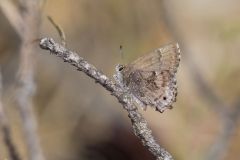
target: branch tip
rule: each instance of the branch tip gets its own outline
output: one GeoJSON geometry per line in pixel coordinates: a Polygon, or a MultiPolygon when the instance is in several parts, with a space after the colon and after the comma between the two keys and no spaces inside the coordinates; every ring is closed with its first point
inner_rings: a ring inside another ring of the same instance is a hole
{"type": "Polygon", "coordinates": [[[39,45],[41,48],[46,50],[51,49],[53,44],[55,43],[53,39],[51,38],[42,38],[39,43],[39,45]]]}

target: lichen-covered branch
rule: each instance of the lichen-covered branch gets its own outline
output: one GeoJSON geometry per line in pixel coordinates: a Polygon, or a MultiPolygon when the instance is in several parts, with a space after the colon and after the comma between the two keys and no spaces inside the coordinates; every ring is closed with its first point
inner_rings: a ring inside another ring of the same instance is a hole
{"type": "Polygon", "coordinates": [[[132,102],[125,93],[124,89],[117,85],[110,79],[105,75],[99,71],[92,65],[85,60],[76,53],[69,50],[57,43],[51,38],[43,38],[40,42],[40,47],[43,49],[48,50],[53,54],[63,59],[65,63],[66,62],[69,63],[75,67],[79,70],[83,72],[92,78],[106,89],[111,92],[111,94],[117,98],[119,102],[123,105],[123,107],[128,113],[128,115],[131,120],[133,129],[135,134],[142,142],[144,146],[146,146],[149,151],[155,156],[157,160],[173,160],[173,158],[169,152],[168,152],[157,143],[152,134],[152,132],[148,127],[146,120],[144,118],[139,112],[132,102]]]}
{"type": "Polygon", "coordinates": [[[159,146],[159,145],[155,140],[152,134],[152,132],[148,127],[147,122],[139,112],[135,111],[128,110],[128,115],[131,120],[134,133],[138,138],[140,138],[144,146],[146,146],[151,153],[159,160],[173,160],[173,157],[163,148],[159,146]]]}

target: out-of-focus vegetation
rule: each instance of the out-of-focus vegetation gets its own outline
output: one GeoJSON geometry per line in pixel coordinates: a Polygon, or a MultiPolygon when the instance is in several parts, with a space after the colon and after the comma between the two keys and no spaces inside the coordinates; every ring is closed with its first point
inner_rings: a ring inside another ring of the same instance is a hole
{"type": "MultiPolygon", "coordinates": [[[[142,0],[136,1],[124,0],[118,1],[106,0],[98,1],[88,0],[70,1],[60,0],[46,0],[43,10],[41,37],[52,37],[59,39],[56,29],[50,24],[46,17],[50,15],[63,29],[66,35],[67,47],[78,52],[91,63],[111,77],[114,72],[115,65],[119,63],[128,63],[151,50],[170,42],[177,41],[185,46],[182,52],[182,60],[179,68],[178,79],[179,93],[174,108],[161,114],[149,108],[143,113],[159,143],[167,149],[177,160],[204,160],[217,143],[219,137],[223,132],[225,122],[213,106],[209,97],[204,97],[185,58],[194,62],[209,87],[221,100],[230,112],[234,106],[240,107],[239,99],[240,95],[240,65],[239,61],[240,39],[240,2],[236,0],[228,1],[207,0],[199,1],[180,1],[174,0],[162,1],[156,0],[148,1],[142,0]],[[121,59],[119,45],[123,45],[124,59],[121,59]]],[[[37,85],[37,90],[34,100],[34,109],[38,120],[41,143],[45,155],[48,160],[109,159],[151,159],[152,157],[133,134],[130,125],[127,115],[115,98],[92,80],[82,73],[75,70],[69,65],[39,49],[34,53],[35,65],[35,81],[37,85]]],[[[4,96],[3,103],[9,117],[13,134],[13,139],[19,149],[21,157],[27,157],[19,119],[19,115],[14,107],[13,95],[14,91],[13,85],[16,81],[16,74],[19,63],[19,51],[20,39],[4,15],[0,11],[0,60],[3,77],[4,96]]],[[[219,147],[224,147],[225,155],[224,159],[233,160],[239,159],[240,137],[239,125],[235,125],[227,144],[219,147]]],[[[0,145],[0,160],[7,156],[5,145],[0,145]]]]}

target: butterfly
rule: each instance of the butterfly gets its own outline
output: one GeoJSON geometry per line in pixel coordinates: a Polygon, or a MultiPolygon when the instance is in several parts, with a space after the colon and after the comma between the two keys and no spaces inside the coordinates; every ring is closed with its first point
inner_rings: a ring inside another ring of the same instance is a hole
{"type": "Polygon", "coordinates": [[[180,49],[178,43],[174,44],[169,44],[155,50],[137,59],[131,63],[126,65],[116,65],[116,74],[115,76],[119,84],[132,94],[136,102],[142,106],[146,111],[146,107],[149,106],[153,107],[156,110],[162,113],[167,109],[171,109],[174,102],[176,102],[177,92],[177,83],[176,76],[177,70],[179,66],[180,60],[180,49]]]}

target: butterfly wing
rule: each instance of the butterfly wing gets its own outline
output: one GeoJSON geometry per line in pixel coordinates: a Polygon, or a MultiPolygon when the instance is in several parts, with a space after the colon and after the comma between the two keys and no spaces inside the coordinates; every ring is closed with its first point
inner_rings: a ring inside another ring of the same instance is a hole
{"type": "Polygon", "coordinates": [[[176,44],[169,44],[155,50],[146,55],[143,56],[139,58],[130,64],[132,66],[136,69],[142,70],[145,71],[154,71],[167,70],[171,72],[172,73],[176,73],[179,65],[180,59],[180,51],[179,46],[176,42],[176,44]]]}
{"type": "Polygon", "coordinates": [[[163,112],[167,108],[172,108],[172,103],[176,101],[177,92],[176,75],[177,69],[179,65],[180,59],[180,50],[178,44],[172,44],[165,46],[156,50],[145,56],[139,58],[128,66],[131,67],[131,71],[128,75],[128,81],[127,85],[136,98],[140,100],[143,104],[153,106],[157,111],[163,112]]]}

